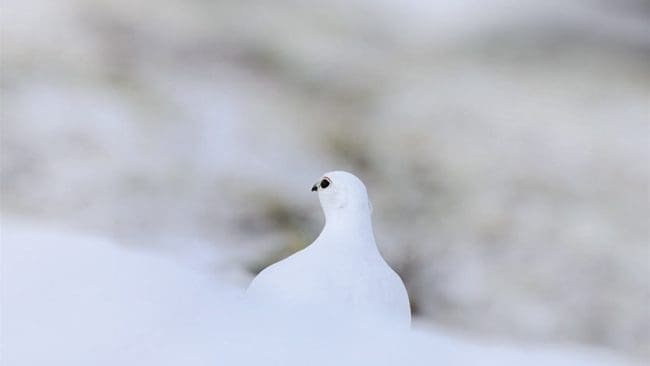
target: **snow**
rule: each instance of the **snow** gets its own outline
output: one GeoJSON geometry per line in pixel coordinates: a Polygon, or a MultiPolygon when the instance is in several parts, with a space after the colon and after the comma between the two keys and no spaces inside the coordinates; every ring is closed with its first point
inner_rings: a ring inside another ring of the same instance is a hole
{"type": "Polygon", "coordinates": [[[206,242],[223,253],[237,247],[249,254],[227,264],[233,268],[258,268],[278,259],[273,253],[293,252],[313,240],[322,221],[309,189],[312,177],[333,166],[361,171],[373,196],[378,244],[388,262],[402,275],[421,318],[471,334],[559,342],[572,341],[609,347],[649,360],[650,340],[647,202],[648,162],[648,100],[650,80],[647,70],[648,20],[638,1],[494,1],[488,9],[475,0],[439,2],[418,1],[286,2],[281,3],[93,0],[9,1],[3,4],[2,142],[0,148],[2,210],[118,238],[121,244],[170,249],[185,257],[189,240],[206,242]]]}
{"type": "Polygon", "coordinates": [[[32,365],[314,365],[405,364],[438,365],[631,365],[625,361],[602,351],[534,347],[500,344],[487,345],[449,335],[438,330],[421,328],[408,332],[384,329],[357,329],[303,321],[295,314],[285,314],[276,309],[261,309],[246,301],[241,288],[212,272],[188,267],[167,257],[146,252],[134,252],[104,238],[71,232],[20,219],[2,217],[2,318],[1,364],[5,366],[32,365]]]}

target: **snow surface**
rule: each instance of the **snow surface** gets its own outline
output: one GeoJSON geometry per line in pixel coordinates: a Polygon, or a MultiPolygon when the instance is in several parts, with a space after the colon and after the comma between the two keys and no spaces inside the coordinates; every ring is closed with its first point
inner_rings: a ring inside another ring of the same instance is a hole
{"type": "Polygon", "coordinates": [[[223,278],[207,272],[187,268],[167,258],[127,250],[106,239],[66,232],[19,220],[2,218],[2,321],[1,364],[5,366],[28,365],[353,365],[367,364],[388,365],[420,364],[425,365],[625,365],[631,364],[603,351],[500,345],[484,345],[450,336],[435,330],[421,329],[408,332],[384,331],[380,329],[345,329],[304,321],[294,314],[283,314],[273,309],[261,309],[245,301],[242,289],[227,283],[223,278]]]}

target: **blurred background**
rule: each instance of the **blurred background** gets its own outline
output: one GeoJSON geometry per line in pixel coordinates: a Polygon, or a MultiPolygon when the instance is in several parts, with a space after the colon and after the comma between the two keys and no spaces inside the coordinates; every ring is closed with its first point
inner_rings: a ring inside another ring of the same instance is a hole
{"type": "Polygon", "coordinates": [[[417,324],[435,326],[479,338],[598,346],[645,361],[650,360],[650,2],[643,0],[508,1],[332,1],[284,0],[271,3],[252,1],[3,0],[2,5],[1,156],[2,214],[110,237],[135,250],[166,253],[186,263],[227,274],[242,287],[264,266],[305,246],[317,236],[324,221],[316,197],[308,190],[324,171],[351,170],[365,181],[373,204],[376,236],[382,253],[407,283],[417,324]]]}

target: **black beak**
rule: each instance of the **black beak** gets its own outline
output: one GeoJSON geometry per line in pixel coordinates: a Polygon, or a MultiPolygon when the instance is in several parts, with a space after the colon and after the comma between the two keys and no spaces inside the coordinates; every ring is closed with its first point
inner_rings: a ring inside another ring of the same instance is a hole
{"type": "Polygon", "coordinates": [[[314,184],[311,189],[312,192],[314,192],[318,190],[318,188],[317,184],[314,184]]]}

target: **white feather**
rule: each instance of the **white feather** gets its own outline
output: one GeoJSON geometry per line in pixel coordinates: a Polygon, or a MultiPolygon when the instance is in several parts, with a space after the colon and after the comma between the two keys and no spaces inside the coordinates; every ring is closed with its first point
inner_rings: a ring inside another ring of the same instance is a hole
{"type": "Polygon", "coordinates": [[[319,197],[326,219],[326,223],[320,235],[311,245],[289,257],[266,268],[250,284],[247,293],[252,298],[307,314],[317,320],[333,320],[340,319],[348,322],[352,319],[359,323],[390,323],[405,327],[410,325],[410,308],[408,296],[401,278],[390,268],[381,255],[375,243],[371,219],[371,208],[365,185],[355,176],[347,172],[337,171],[325,174],[322,179],[328,178],[331,183],[324,189],[317,183],[319,197]]]}

